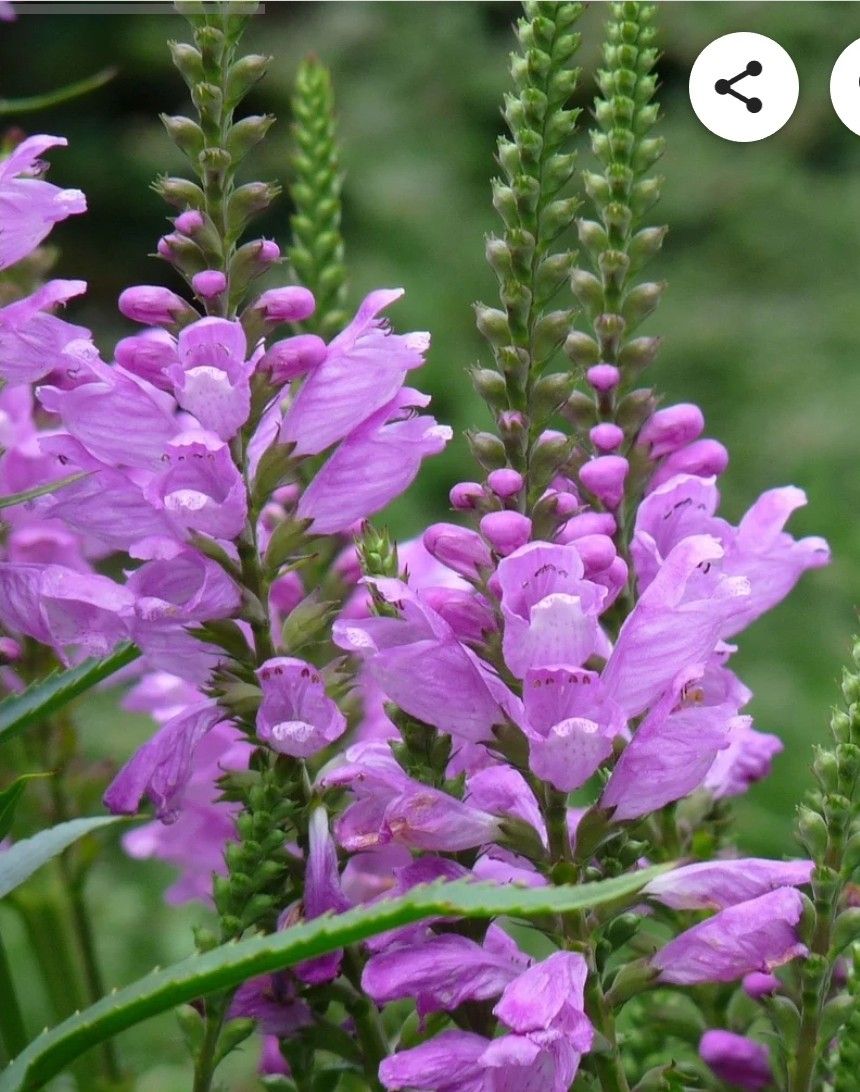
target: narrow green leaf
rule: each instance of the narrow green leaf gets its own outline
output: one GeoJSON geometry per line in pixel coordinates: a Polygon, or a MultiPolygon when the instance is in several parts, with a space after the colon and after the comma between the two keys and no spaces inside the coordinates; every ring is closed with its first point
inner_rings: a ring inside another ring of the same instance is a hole
{"type": "Polygon", "coordinates": [[[66,671],[55,673],[34,683],[20,694],[12,694],[0,702],[0,743],[11,738],[32,725],[40,723],[72,700],[112,675],[138,657],[141,652],[131,643],[124,643],[116,648],[110,655],[102,659],[91,658],[66,671]]]}
{"type": "Polygon", "coordinates": [[[49,772],[22,775],[0,793],[0,841],[8,834],[12,824],[17,804],[26,787],[27,781],[51,776],[49,772]]]}
{"type": "Polygon", "coordinates": [[[416,888],[403,897],[358,907],[338,916],[325,916],[277,933],[229,943],[148,975],[129,986],[115,992],[39,1037],[27,1047],[0,1077],[0,1092],[16,1092],[39,1088],[90,1047],[151,1016],[219,990],[229,989],[254,976],[270,973],[396,928],[434,916],[481,918],[501,916],[528,918],[538,915],[564,913],[631,898],[650,880],[673,866],[663,865],[597,883],[569,886],[530,888],[462,882],[432,884],[416,888]]]}
{"type": "Polygon", "coordinates": [[[10,507],[27,502],[40,496],[56,492],[88,476],[88,472],[78,472],[67,477],[21,492],[0,497],[0,509],[10,507]]]}
{"type": "Polygon", "coordinates": [[[43,865],[83,836],[102,827],[121,821],[123,817],[108,815],[71,820],[41,831],[29,838],[14,843],[10,848],[0,851],[0,899],[19,886],[43,865]]]}
{"type": "Polygon", "coordinates": [[[0,99],[0,116],[32,112],[52,107],[83,95],[102,87],[116,76],[118,69],[110,66],[90,76],[52,91],[30,97],[15,99],[0,99]]]}

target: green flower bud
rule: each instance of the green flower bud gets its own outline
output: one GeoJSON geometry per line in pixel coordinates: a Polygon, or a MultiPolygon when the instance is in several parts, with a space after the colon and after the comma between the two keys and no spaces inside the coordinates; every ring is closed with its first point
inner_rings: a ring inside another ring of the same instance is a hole
{"type": "Polygon", "coordinates": [[[248,54],[238,59],[231,67],[228,74],[226,86],[226,99],[229,109],[235,107],[265,74],[271,61],[271,57],[255,54],[248,54]]]}
{"type": "Polygon", "coordinates": [[[582,332],[574,330],[568,334],[564,344],[564,352],[573,363],[584,369],[591,367],[600,361],[600,351],[597,342],[590,336],[582,332]]]}
{"type": "Polygon", "coordinates": [[[249,151],[264,138],[275,119],[274,115],[252,115],[242,119],[231,127],[227,136],[226,147],[234,165],[240,162],[249,151]]]}
{"type": "Polygon", "coordinates": [[[599,313],[603,306],[603,287],[600,281],[592,274],[580,269],[575,269],[571,277],[571,289],[578,300],[593,314],[599,313]]]}
{"type": "Polygon", "coordinates": [[[839,914],[836,918],[831,936],[831,957],[843,952],[844,948],[860,939],[860,907],[850,907],[839,914]]]}
{"type": "Polygon", "coordinates": [[[217,123],[223,109],[223,96],[219,87],[213,83],[201,82],[191,87],[191,97],[194,105],[204,122],[217,123]]]}
{"type": "Polygon", "coordinates": [[[476,433],[467,433],[467,439],[473,455],[484,469],[488,471],[504,467],[507,463],[507,457],[504,444],[497,436],[487,432],[480,432],[476,433]]]}
{"type": "Polygon", "coordinates": [[[593,398],[580,391],[574,391],[560,412],[573,426],[583,431],[591,428],[598,421],[598,407],[593,398]]]}
{"type": "Polygon", "coordinates": [[[200,211],[204,209],[206,201],[205,196],[201,188],[189,180],[181,178],[162,176],[153,183],[153,188],[165,201],[174,206],[181,209],[191,208],[200,211]]]}
{"type": "Polygon", "coordinates": [[[655,310],[661,298],[666,286],[665,282],[647,282],[636,286],[627,293],[622,306],[622,314],[631,327],[637,325],[655,310]]]}
{"type": "Polygon", "coordinates": [[[843,669],[842,690],[846,703],[851,704],[860,702],[860,675],[850,673],[847,669],[843,669]]]}
{"type": "Polygon", "coordinates": [[[627,432],[637,432],[644,422],[655,412],[658,403],[651,389],[640,388],[630,392],[620,402],[616,415],[616,423],[627,432]]]}
{"type": "Polygon", "coordinates": [[[541,377],[533,387],[532,398],[532,405],[536,421],[544,420],[559,410],[571,397],[576,380],[570,372],[557,372],[541,377]]]}
{"type": "Polygon", "coordinates": [[[192,119],[182,116],[169,116],[161,113],[160,118],[171,139],[190,160],[195,161],[204,147],[204,135],[202,130],[192,119]]]}
{"type": "Polygon", "coordinates": [[[620,349],[619,358],[619,363],[622,368],[631,368],[640,370],[652,363],[658,352],[662,341],[661,337],[639,337],[630,341],[620,349]]]}
{"type": "Polygon", "coordinates": [[[639,959],[625,963],[618,971],[607,994],[607,1004],[613,1009],[620,1007],[624,1002],[648,989],[653,983],[658,973],[647,959],[639,959]]]}
{"type": "Polygon", "coordinates": [[[334,612],[333,603],[317,600],[313,593],[300,603],[287,615],[282,628],[282,642],[288,653],[295,654],[302,648],[319,640],[323,635],[334,612]]]}
{"type": "Polygon", "coordinates": [[[812,859],[821,859],[826,851],[829,838],[826,824],[822,816],[816,811],[802,804],[798,809],[797,816],[797,836],[809,854],[812,859]]]}
{"type": "Polygon", "coordinates": [[[170,41],[168,45],[174,66],[179,70],[189,87],[198,82],[202,81],[204,75],[202,57],[199,51],[189,43],[170,41]]]}
{"type": "Polygon", "coordinates": [[[834,710],[831,719],[831,730],[837,742],[850,742],[852,739],[852,718],[842,710],[834,710]]]}
{"type": "Polygon", "coordinates": [[[644,228],[635,234],[630,241],[628,252],[630,256],[632,266],[637,269],[641,268],[645,263],[659,253],[668,230],[666,226],[644,228]]]}
{"type": "Polygon", "coordinates": [[[486,241],[485,248],[485,254],[487,262],[499,277],[507,277],[512,275],[512,261],[510,248],[505,241],[494,236],[489,236],[486,241]]]}
{"type": "Polygon", "coordinates": [[[229,234],[234,238],[238,237],[252,218],[268,209],[274,199],[279,195],[280,188],[275,184],[259,182],[252,182],[238,187],[231,196],[228,204],[227,215],[229,234]]]}
{"type": "Polygon", "coordinates": [[[220,64],[225,42],[223,32],[211,25],[205,25],[198,28],[195,32],[195,40],[201,52],[204,68],[209,71],[220,68],[220,64]]]}
{"type": "Polygon", "coordinates": [[[558,310],[543,315],[534,326],[533,336],[534,354],[536,361],[543,361],[560,345],[565,338],[570,328],[572,320],[572,313],[568,310],[558,310]]]}
{"type": "Polygon", "coordinates": [[[609,244],[608,236],[603,226],[595,221],[582,219],[577,219],[576,226],[580,243],[588,249],[593,254],[598,253],[607,248],[609,244]]]}
{"type": "Polygon", "coordinates": [[[507,388],[504,377],[499,373],[491,369],[484,369],[476,368],[471,371],[470,375],[474,386],[479,395],[494,409],[498,410],[507,408],[508,404],[507,388]]]}
{"type": "Polygon", "coordinates": [[[234,1019],[225,1024],[221,1031],[215,1056],[215,1065],[219,1064],[223,1059],[249,1037],[257,1027],[254,1019],[242,1017],[234,1019]]]}
{"type": "Polygon", "coordinates": [[[504,312],[498,309],[489,307],[477,302],[474,306],[477,326],[480,332],[492,345],[499,346],[509,344],[511,340],[511,334],[507,316],[504,312]]]}
{"type": "Polygon", "coordinates": [[[835,753],[816,746],[813,768],[817,781],[825,792],[834,792],[838,790],[838,783],[839,765],[835,753]]]}
{"type": "Polygon", "coordinates": [[[584,188],[588,196],[599,208],[610,200],[611,196],[611,192],[609,184],[603,175],[585,171],[582,176],[584,188]]]}

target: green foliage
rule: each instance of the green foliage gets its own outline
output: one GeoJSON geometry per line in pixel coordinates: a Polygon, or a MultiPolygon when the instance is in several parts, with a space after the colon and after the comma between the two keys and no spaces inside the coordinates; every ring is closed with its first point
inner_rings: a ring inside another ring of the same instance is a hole
{"type": "Polygon", "coordinates": [[[28,782],[35,779],[51,776],[47,773],[33,773],[20,776],[0,793],[0,841],[8,835],[14,820],[17,805],[26,788],[28,782]]]}
{"type": "MultiPolygon", "coordinates": [[[[599,219],[578,221],[579,239],[594,271],[576,270],[572,285],[593,324],[596,342],[580,336],[568,347],[574,360],[583,364],[610,363],[634,374],[654,359],[659,343],[655,338],[630,339],[630,335],[656,307],[665,286],[655,282],[635,283],[636,273],[660,251],[666,228],[642,226],[643,216],[659,198],[662,180],[648,173],[664,151],[664,140],[648,136],[659,115],[658,105],[651,102],[657,85],[654,17],[656,5],[630,0],[611,3],[603,67],[597,77],[600,94],[595,103],[596,128],[591,133],[592,150],[602,167],[602,173],[584,172],[584,184],[599,219]]],[[[605,417],[610,406],[601,406],[605,417]]]]}
{"type": "Polygon", "coordinates": [[[270,935],[258,936],[221,946],[154,973],[116,992],[36,1039],[0,1077],[0,1092],[16,1092],[39,1087],[85,1050],[150,1016],[205,995],[234,988],[246,979],[278,970],[431,916],[478,918],[509,916],[529,919],[539,915],[571,913],[595,906],[629,900],[652,878],[666,870],[663,865],[600,883],[541,888],[523,888],[463,882],[417,887],[403,897],[358,907],[341,915],[324,917],[270,935]]]}
{"type": "Polygon", "coordinates": [[[333,88],[329,70],[316,57],[307,57],[297,70],[291,105],[293,116],[289,192],[294,208],[290,221],[292,242],[288,252],[290,261],[299,281],[313,292],[317,304],[315,314],[300,325],[302,329],[328,339],[341,329],[345,322],[346,269],[344,263],[344,245],[341,230],[341,201],[342,179],[339,162],[333,88]]]}
{"type": "Polygon", "coordinates": [[[816,788],[798,810],[797,837],[815,864],[812,881],[813,898],[807,914],[805,939],[811,953],[802,964],[794,999],[796,1020],[791,1035],[779,1028],[789,1092],[806,1092],[818,1088],[833,1038],[852,1015],[852,1005],[833,1004],[832,990],[837,961],[843,956],[845,948],[860,940],[859,911],[844,900],[845,891],[860,869],[860,640],[853,648],[854,668],[843,672],[842,689],[846,709],[835,709],[831,718],[831,743],[816,750],[813,766],[816,788]]]}
{"type": "Polygon", "coordinates": [[[75,667],[63,672],[57,672],[32,684],[21,693],[12,694],[0,702],[0,743],[5,742],[32,726],[42,724],[47,718],[139,657],[140,651],[131,643],[120,644],[109,656],[101,659],[91,657],[75,667]]]}
{"type": "Polygon", "coordinates": [[[0,496],[0,509],[22,504],[47,494],[53,494],[65,487],[88,476],[88,472],[80,472],[58,480],[20,492],[0,496]]]}
{"type": "Polygon", "coordinates": [[[0,854],[0,898],[4,897],[20,885],[41,867],[79,839],[101,828],[122,821],[120,816],[97,816],[86,818],[77,818],[43,830],[29,838],[18,841],[0,854]]]}
{"type": "MultiPolygon", "coordinates": [[[[497,159],[502,177],[493,182],[493,203],[504,224],[504,236],[487,239],[486,256],[499,282],[501,309],[476,305],[477,327],[492,348],[497,372],[479,370],[473,376],[477,391],[493,409],[512,409],[524,415],[525,428],[502,431],[507,457],[513,467],[525,473],[538,468],[531,466],[533,444],[541,428],[570,393],[573,379],[563,376],[539,378],[568,333],[573,314],[567,309],[549,310],[554,298],[571,273],[573,254],[554,246],[571,224],[579,200],[566,192],[574,173],[575,156],[570,146],[579,110],[568,108],[580,74],[571,64],[581,42],[573,27],[583,11],[583,4],[530,0],[516,30],[522,52],[512,57],[511,70],[516,93],[507,95],[503,112],[511,138],[499,137],[497,159]]],[[[539,496],[558,466],[558,460],[530,481],[530,492],[539,496]]],[[[485,468],[491,469],[479,438],[472,451],[485,468]]]]}
{"type": "Polygon", "coordinates": [[[48,92],[26,97],[10,99],[0,98],[0,117],[12,116],[46,110],[68,102],[103,87],[115,79],[118,70],[113,66],[108,66],[88,77],[48,92]]]}

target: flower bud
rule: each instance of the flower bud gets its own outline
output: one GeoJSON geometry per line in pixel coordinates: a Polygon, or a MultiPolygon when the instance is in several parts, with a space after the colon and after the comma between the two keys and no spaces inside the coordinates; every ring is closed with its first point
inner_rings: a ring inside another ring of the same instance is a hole
{"type": "Polygon", "coordinates": [[[593,389],[601,393],[605,393],[617,387],[621,379],[621,372],[616,366],[605,363],[600,363],[588,369],[586,377],[593,389]]]}
{"type": "Polygon", "coordinates": [[[671,454],[653,476],[648,489],[653,489],[677,474],[689,474],[701,477],[717,476],[724,472],[728,464],[729,456],[725,447],[714,439],[700,439],[671,454]]]}
{"type": "Polygon", "coordinates": [[[823,857],[826,851],[828,843],[828,835],[827,826],[824,819],[820,813],[802,804],[798,809],[797,826],[798,837],[804,847],[813,859],[819,859],[823,857]]]}
{"type": "Polygon", "coordinates": [[[589,433],[589,438],[596,449],[602,452],[613,452],[624,442],[624,433],[622,429],[614,424],[606,422],[593,427],[589,433]]]}
{"type": "Polygon", "coordinates": [[[602,534],[591,534],[575,539],[574,544],[583,561],[585,578],[590,579],[596,574],[603,572],[608,569],[617,556],[617,552],[611,538],[602,534]]]}
{"type": "Polygon", "coordinates": [[[275,324],[301,321],[309,317],[315,310],[315,301],[312,293],[306,288],[299,286],[289,286],[283,288],[273,289],[263,292],[254,305],[254,309],[261,312],[265,321],[275,324]]]}
{"type": "Polygon", "coordinates": [[[778,977],[769,973],[753,972],[743,977],[742,986],[747,995],[756,1000],[772,995],[780,989],[782,984],[778,977]]]}
{"type": "Polygon", "coordinates": [[[636,286],[628,292],[622,306],[622,314],[625,320],[632,326],[642,321],[655,310],[662,296],[666,286],[665,282],[647,282],[636,286]]]}
{"type": "Polygon", "coordinates": [[[485,542],[476,532],[448,523],[436,523],[427,528],[422,539],[425,548],[434,558],[447,567],[469,579],[479,578],[482,572],[492,570],[493,564],[492,558],[485,542]]]}
{"type": "Polygon", "coordinates": [[[603,288],[599,279],[587,271],[576,269],[571,276],[571,287],[574,294],[581,303],[593,314],[599,313],[603,306],[603,288]]]}
{"type": "Polygon", "coordinates": [[[182,208],[189,206],[193,209],[203,209],[205,205],[205,196],[201,188],[189,180],[175,177],[160,177],[154,185],[154,189],[165,201],[177,207],[182,208]]]}
{"type": "Polygon", "coordinates": [[[562,520],[572,516],[580,507],[578,498],[572,493],[562,490],[550,490],[545,493],[540,502],[542,510],[547,511],[557,518],[562,520]]]}
{"type": "Polygon", "coordinates": [[[488,432],[480,432],[468,434],[469,445],[474,456],[484,469],[489,470],[498,469],[506,465],[507,457],[504,445],[499,438],[488,432]]]}
{"type": "Polygon", "coordinates": [[[508,344],[511,339],[511,335],[506,314],[501,310],[476,303],[474,307],[477,327],[480,332],[492,345],[501,346],[508,344]]]}
{"type": "Polygon", "coordinates": [[[583,537],[593,535],[602,535],[612,537],[617,529],[616,519],[609,513],[585,512],[568,520],[564,528],[564,542],[570,542],[583,537]]]}
{"type": "Polygon", "coordinates": [[[699,407],[689,403],[682,403],[656,411],[646,422],[639,435],[637,442],[648,449],[651,458],[658,459],[670,454],[697,439],[704,429],[704,417],[699,407]]]}
{"type": "Polygon", "coordinates": [[[254,146],[263,140],[268,130],[275,120],[274,115],[249,115],[231,126],[228,133],[226,143],[226,149],[230,156],[233,164],[240,162],[254,146]]]}
{"type": "Polygon", "coordinates": [[[599,346],[595,340],[587,334],[575,330],[568,334],[564,344],[564,352],[573,363],[583,368],[595,365],[599,362],[600,358],[599,346]]]}
{"type": "Polygon", "coordinates": [[[228,104],[232,107],[239,103],[253,86],[264,76],[271,60],[268,56],[256,54],[248,54],[237,59],[230,67],[226,87],[226,96],[228,104]]]}
{"type": "Polygon", "coordinates": [[[522,475],[513,468],[505,467],[491,472],[488,476],[487,482],[494,493],[503,500],[515,496],[522,490],[524,483],[522,475]]]}
{"type": "Polygon", "coordinates": [[[487,368],[476,368],[470,373],[474,387],[481,397],[494,408],[501,409],[507,405],[507,388],[504,377],[497,371],[487,368]]]}
{"type": "Polygon", "coordinates": [[[182,116],[169,116],[163,113],[160,117],[170,138],[189,159],[195,161],[204,147],[204,135],[201,127],[189,118],[182,116]]]}
{"type": "Polygon", "coordinates": [[[197,209],[189,209],[177,216],[174,221],[174,225],[177,231],[189,236],[192,236],[203,227],[204,222],[202,214],[197,209]]]}
{"type": "Polygon", "coordinates": [[[621,348],[619,355],[619,363],[624,367],[640,370],[652,363],[656,356],[662,342],[662,337],[651,336],[634,338],[621,348]]]}
{"type": "Polygon", "coordinates": [[[480,521],[480,531],[498,555],[507,556],[529,541],[532,528],[531,519],[517,512],[507,511],[487,513],[480,521]]]}
{"type": "Polygon", "coordinates": [[[512,275],[512,265],[510,248],[504,240],[494,236],[489,236],[486,241],[485,249],[486,260],[493,270],[501,277],[506,277],[512,275]]]}
{"type": "Polygon", "coordinates": [[[624,486],[629,467],[628,461],[620,456],[605,455],[597,457],[584,464],[579,471],[580,482],[608,508],[616,508],[624,497],[624,486]]]}
{"type": "Polygon", "coordinates": [[[203,299],[213,299],[227,290],[227,278],[221,270],[203,270],[192,277],[192,287],[197,295],[203,299]]]}
{"type": "Polygon", "coordinates": [[[228,226],[232,235],[239,235],[251,218],[267,209],[278,194],[279,190],[277,186],[262,182],[251,182],[238,187],[231,196],[228,203],[227,214],[228,226]]]}
{"type": "Polygon", "coordinates": [[[307,373],[320,365],[326,357],[327,349],[325,342],[319,336],[311,334],[302,334],[296,336],[280,340],[272,344],[259,363],[259,370],[269,373],[273,384],[279,386],[307,373]]]}
{"type": "Polygon", "coordinates": [[[561,406],[565,404],[572,395],[575,382],[575,378],[570,372],[555,372],[540,378],[534,386],[532,402],[534,417],[539,421],[557,412],[561,406]]]}
{"type": "Polygon", "coordinates": [[[185,300],[165,287],[159,286],[142,285],[128,288],[121,293],[118,302],[119,311],[128,319],[149,325],[172,325],[180,316],[197,315],[185,300]]]}
{"type": "Polygon", "coordinates": [[[628,393],[619,403],[616,414],[616,422],[627,432],[634,432],[640,428],[644,422],[654,414],[657,404],[657,400],[652,390],[645,388],[638,388],[628,393]]]}
{"type": "Polygon", "coordinates": [[[699,1053],[703,1060],[719,1079],[729,1084],[753,1092],[770,1087],[773,1079],[767,1049],[759,1043],[747,1037],[719,1029],[706,1031],[699,1044],[699,1053]]]}
{"type": "Polygon", "coordinates": [[[169,46],[174,66],[179,70],[186,82],[190,85],[203,79],[203,67],[201,54],[195,47],[188,43],[180,42],[170,42],[169,46]]]}
{"type": "Polygon", "coordinates": [[[452,508],[459,510],[474,510],[484,496],[484,490],[480,483],[467,481],[455,484],[450,491],[449,498],[452,508]]]}

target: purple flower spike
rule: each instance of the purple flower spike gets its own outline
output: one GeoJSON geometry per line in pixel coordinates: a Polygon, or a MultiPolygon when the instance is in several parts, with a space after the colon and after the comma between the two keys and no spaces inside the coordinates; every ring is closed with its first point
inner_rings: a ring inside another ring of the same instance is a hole
{"type": "Polygon", "coordinates": [[[429,340],[427,333],[394,334],[385,321],[377,317],[380,311],[398,299],[404,292],[397,290],[378,290],[366,297],[350,325],[329,344],[325,358],[309,376],[285,415],[282,431],[282,440],[296,444],[296,454],[317,454],[341,439],[397,397],[408,372],[422,365],[429,340]]]}
{"type": "Polygon", "coordinates": [[[182,329],[178,339],[178,362],[169,370],[178,403],[196,418],[202,427],[215,433],[223,440],[230,440],[246,421],[250,411],[250,376],[254,366],[246,361],[246,338],[240,322],[208,316],[182,329]]]}
{"type": "Polygon", "coordinates": [[[656,878],[644,888],[644,893],[675,910],[723,909],[752,899],[780,887],[799,886],[809,883],[814,865],[812,861],[804,860],[780,861],[751,858],[699,862],[679,868],[656,878]]]}
{"type": "Polygon", "coordinates": [[[384,1058],[379,1067],[379,1078],[384,1087],[392,1092],[408,1089],[416,1089],[422,1092],[488,1092],[486,1072],[480,1060],[490,1041],[474,1033],[456,1030],[447,1030],[418,1046],[384,1058]]]}
{"type": "Polygon", "coordinates": [[[213,299],[227,290],[227,278],[221,270],[203,270],[192,277],[192,288],[201,299],[213,299]]]}
{"type": "Polygon", "coordinates": [[[232,460],[229,447],[211,433],[192,431],[180,435],[167,446],[165,457],[169,468],[147,486],[147,496],[155,507],[165,512],[181,531],[196,531],[221,539],[234,539],[244,526],[247,515],[246,491],[242,477],[232,460]]]}
{"type": "Polygon", "coordinates": [[[281,657],[268,660],[257,672],[263,692],[263,699],[257,715],[257,734],[276,751],[299,758],[310,757],[341,736],[346,728],[346,720],[336,705],[326,694],[322,679],[316,668],[300,659],[281,657]]]}
{"type": "Polygon", "coordinates": [[[807,955],[807,948],[799,939],[797,930],[803,911],[803,897],[793,888],[785,887],[728,908],[688,930],[670,942],[652,958],[652,962],[659,972],[661,981],[678,985],[691,985],[716,982],[733,982],[754,971],[768,972],[799,956],[807,955]]]}
{"type": "Polygon", "coordinates": [[[137,751],[116,776],[104,796],[104,803],[111,812],[119,814],[135,814],[144,796],[148,797],[155,807],[158,817],[164,822],[174,822],[179,814],[178,806],[183,792],[192,775],[194,754],[205,735],[224,717],[215,701],[206,701],[190,707],[169,721],[145,744],[137,751]]]}
{"type": "Polygon", "coordinates": [[[757,1092],[770,1086],[773,1079],[767,1048],[754,1040],[722,1029],[712,1029],[705,1032],[699,1044],[699,1052],[701,1057],[720,1080],[749,1092],[757,1092]]]}
{"type": "Polygon", "coordinates": [[[0,164],[0,269],[4,269],[29,255],[50,232],[54,224],[74,215],[86,212],[86,200],[83,193],[76,189],[62,189],[39,178],[44,166],[39,157],[49,148],[68,144],[64,138],[45,135],[35,135],[24,140],[0,164]]]}
{"type": "Polygon", "coordinates": [[[303,321],[313,313],[316,305],[313,294],[306,288],[299,286],[289,286],[264,291],[253,306],[262,313],[265,321],[276,324],[303,321]]]}
{"type": "Polygon", "coordinates": [[[118,302],[119,309],[122,314],[133,321],[152,326],[168,326],[174,324],[179,316],[192,310],[186,301],[170,290],[162,286],[142,285],[128,288],[121,293],[118,302]]]}
{"type": "Polygon", "coordinates": [[[269,372],[273,384],[280,386],[312,371],[319,367],[325,359],[327,352],[326,344],[319,336],[311,334],[302,334],[273,343],[257,365],[260,371],[269,372]]]}
{"type": "Polygon", "coordinates": [[[535,542],[524,546],[499,563],[497,575],[505,624],[503,650],[506,662],[513,673],[522,679],[529,669],[559,664],[578,667],[599,647],[598,620],[606,591],[583,578],[583,562],[576,547],[535,542]]]}

